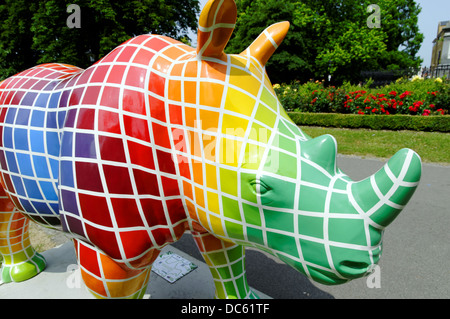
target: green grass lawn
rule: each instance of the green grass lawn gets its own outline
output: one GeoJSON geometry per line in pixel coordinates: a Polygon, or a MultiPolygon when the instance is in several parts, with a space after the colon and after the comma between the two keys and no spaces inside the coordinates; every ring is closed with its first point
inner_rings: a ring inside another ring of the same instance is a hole
{"type": "Polygon", "coordinates": [[[380,131],[364,129],[346,129],[302,126],[301,128],[304,132],[312,137],[316,137],[325,134],[333,135],[336,139],[338,144],[338,153],[342,154],[373,157],[389,158],[402,148],[410,148],[417,152],[421,157],[424,162],[446,164],[450,165],[450,133],[421,132],[411,131],[380,131]]]}

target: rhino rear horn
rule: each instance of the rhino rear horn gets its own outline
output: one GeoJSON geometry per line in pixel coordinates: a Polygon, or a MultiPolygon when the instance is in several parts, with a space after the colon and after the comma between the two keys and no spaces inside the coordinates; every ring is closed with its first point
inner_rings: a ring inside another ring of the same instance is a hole
{"type": "Polygon", "coordinates": [[[207,57],[217,58],[221,59],[225,53],[224,50],[234,30],[237,17],[237,9],[234,0],[209,0],[201,12],[199,19],[197,41],[197,53],[200,58],[207,57]]]}
{"type": "Polygon", "coordinates": [[[265,66],[268,61],[282,42],[287,34],[290,26],[290,22],[284,21],[272,25],[265,29],[255,41],[244,51],[240,54],[245,56],[249,55],[255,58],[260,62],[261,66],[265,66]]]}

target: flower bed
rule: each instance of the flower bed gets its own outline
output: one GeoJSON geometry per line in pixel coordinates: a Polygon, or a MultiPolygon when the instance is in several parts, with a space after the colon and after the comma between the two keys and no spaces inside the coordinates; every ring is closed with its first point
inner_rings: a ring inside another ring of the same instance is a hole
{"type": "Polygon", "coordinates": [[[320,113],[372,114],[383,115],[399,114],[428,116],[433,115],[444,115],[449,113],[450,105],[450,80],[440,79],[426,79],[414,78],[412,81],[400,79],[390,85],[373,89],[369,88],[370,83],[365,86],[353,86],[347,83],[340,87],[324,87],[322,82],[316,81],[303,84],[296,82],[289,85],[274,84],[274,88],[283,106],[290,111],[320,113]]]}

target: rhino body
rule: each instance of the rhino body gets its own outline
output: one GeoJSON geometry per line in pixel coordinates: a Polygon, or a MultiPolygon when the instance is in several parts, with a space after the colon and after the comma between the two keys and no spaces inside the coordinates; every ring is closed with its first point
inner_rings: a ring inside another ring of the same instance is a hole
{"type": "MultiPolygon", "coordinates": [[[[7,196],[0,198],[4,206],[3,225],[25,224],[24,215],[42,225],[67,232],[73,237],[86,286],[98,297],[141,297],[146,288],[151,265],[165,245],[175,242],[188,230],[192,233],[213,275],[217,297],[256,298],[246,284],[243,246],[252,246],[270,253],[316,281],[327,284],[340,284],[367,274],[381,257],[382,233],[406,204],[417,186],[421,172],[420,157],[410,149],[401,150],[376,174],[360,182],[353,182],[336,167],[336,140],[328,135],[312,139],[303,133],[289,118],[277,98],[263,66],[281,43],[290,25],[286,22],[272,25],[245,51],[238,55],[227,55],[223,51],[233,30],[237,14],[234,1],[210,0],[202,12],[199,23],[198,48],[194,49],[170,38],[156,35],[142,35],[129,40],[86,70],[63,64],[43,64],[20,73],[0,83],[0,152],[1,182],[7,196]]],[[[27,277],[11,256],[2,269],[2,281],[20,281],[27,277]]],[[[43,269],[43,260],[28,247],[23,261],[34,275],[43,269]]],[[[10,234],[3,229],[2,237],[8,247],[10,234]]]]}

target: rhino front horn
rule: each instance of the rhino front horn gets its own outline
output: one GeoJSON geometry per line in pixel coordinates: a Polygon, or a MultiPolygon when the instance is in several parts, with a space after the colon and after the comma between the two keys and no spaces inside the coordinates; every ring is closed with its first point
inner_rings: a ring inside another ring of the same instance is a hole
{"type": "Polygon", "coordinates": [[[362,214],[369,218],[372,222],[373,226],[382,229],[389,225],[398,215],[410,199],[416,189],[421,177],[421,160],[417,153],[409,149],[402,149],[397,153],[376,173],[368,178],[356,183],[348,184],[351,188],[350,195],[350,199],[355,208],[362,214]]]}

